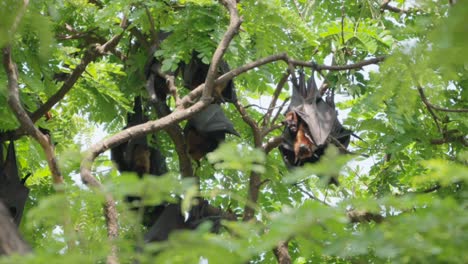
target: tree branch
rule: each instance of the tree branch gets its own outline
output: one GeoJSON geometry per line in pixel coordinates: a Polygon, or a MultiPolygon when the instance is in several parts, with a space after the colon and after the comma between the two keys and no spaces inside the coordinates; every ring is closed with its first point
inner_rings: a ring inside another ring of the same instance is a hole
{"type": "Polygon", "coordinates": [[[457,112],[459,113],[468,112],[468,109],[452,109],[444,108],[437,106],[436,106],[429,102],[424,92],[423,88],[419,85],[417,87],[419,93],[422,100],[426,106],[439,111],[448,112],[457,112]]]}
{"type": "Polygon", "coordinates": [[[275,148],[279,146],[283,140],[283,137],[281,136],[277,136],[279,137],[270,138],[267,142],[263,144],[262,148],[266,154],[267,154],[275,148]]]}
{"type": "Polygon", "coordinates": [[[289,72],[283,75],[283,76],[278,83],[275,90],[267,112],[264,117],[262,125],[263,126],[265,127],[269,122],[270,124],[270,119],[273,111],[276,105],[276,103],[281,92],[283,88],[289,77],[290,73],[289,72]]]}
{"type": "MultiPolygon", "coordinates": [[[[290,63],[294,66],[299,66],[308,67],[314,69],[318,71],[324,70],[335,71],[341,71],[353,69],[359,69],[365,66],[373,64],[377,64],[385,60],[385,56],[378,57],[365,60],[352,64],[338,66],[320,65],[314,63],[292,59],[290,59],[286,53],[277,54],[268,56],[246,64],[230,71],[224,74],[218,78],[214,81],[215,86],[226,82],[243,73],[260,66],[277,61],[283,61],[287,63],[290,63]]],[[[181,100],[180,108],[186,107],[195,101],[202,94],[205,84],[200,84],[197,88],[193,89],[190,93],[181,100]]]]}
{"type": "Polygon", "coordinates": [[[277,246],[273,251],[278,261],[278,264],[291,264],[291,258],[288,251],[288,241],[280,241],[277,246]]]}
{"type": "Polygon", "coordinates": [[[21,125],[20,128],[24,129],[31,136],[40,144],[46,154],[47,160],[52,176],[54,184],[63,184],[63,178],[60,172],[54,153],[53,146],[51,143],[49,138],[45,135],[36,127],[35,128],[33,121],[29,117],[27,113],[22,106],[19,98],[18,75],[16,66],[11,57],[11,48],[6,46],[3,50],[3,63],[8,79],[8,103],[16,116],[21,125]]]}
{"type": "Polygon", "coordinates": [[[377,223],[381,223],[384,219],[382,215],[365,211],[353,210],[351,210],[346,213],[351,223],[353,223],[368,222],[373,221],[377,223]]]}
{"type": "Polygon", "coordinates": [[[31,119],[35,122],[41,118],[45,114],[57,103],[65,97],[65,96],[71,89],[85,70],[88,64],[95,60],[100,56],[105,55],[110,51],[114,50],[117,45],[123,36],[124,32],[128,25],[125,18],[121,21],[123,22],[122,27],[125,30],[119,34],[114,36],[108,41],[102,45],[98,44],[91,45],[86,51],[79,65],[75,69],[57,92],[49,98],[47,102],[42,105],[31,115],[31,119]]]}
{"type": "Polygon", "coordinates": [[[242,22],[242,21],[238,14],[237,8],[237,4],[235,0],[221,0],[228,10],[230,15],[230,23],[227,30],[224,35],[217,47],[213,55],[207,75],[205,81],[205,88],[203,91],[202,100],[209,100],[210,102],[213,100],[212,96],[215,85],[215,80],[218,73],[218,65],[229,45],[229,44],[237,32],[242,22]]]}
{"type": "MultiPolygon", "coordinates": [[[[131,138],[142,136],[158,131],[183,120],[187,119],[207,106],[212,100],[212,91],[205,92],[202,87],[205,97],[209,100],[203,100],[196,103],[187,109],[177,108],[176,111],[162,118],[142,124],[128,128],[90,147],[86,152],[80,166],[81,179],[86,184],[93,188],[102,190],[102,186],[100,182],[92,176],[91,169],[93,163],[96,157],[104,151],[116,146],[127,141],[131,138]]],[[[240,20],[237,13],[236,2],[232,0],[225,0],[225,5],[227,6],[231,16],[231,21],[227,30],[217,48],[213,57],[211,66],[207,76],[208,90],[213,88],[214,82],[214,74],[213,70],[217,69],[217,65],[234,35],[240,25],[240,20]]],[[[117,213],[115,209],[115,203],[110,195],[107,195],[107,200],[105,208],[106,213],[109,237],[112,239],[118,237],[118,232],[117,213]]],[[[111,48],[113,42],[109,41],[109,45],[102,45],[106,48],[111,48]]],[[[183,98],[188,102],[190,99],[190,95],[183,98]]],[[[112,40],[119,42],[114,37],[112,40]]]]}
{"type": "MultiPolygon", "coordinates": [[[[186,150],[187,149],[185,140],[182,131],[181,127],[177,124],[171,124],[164,129],[168,134],[175,145],[175,149],[179,158],[179,164],[180,172],[182,177],[193,177],[194,173],[191,161],[189,156],[186,150]]],[[[154,104],[159,118],[169,115],[171,112],[165,101],[159,101],[154,104]]]]}

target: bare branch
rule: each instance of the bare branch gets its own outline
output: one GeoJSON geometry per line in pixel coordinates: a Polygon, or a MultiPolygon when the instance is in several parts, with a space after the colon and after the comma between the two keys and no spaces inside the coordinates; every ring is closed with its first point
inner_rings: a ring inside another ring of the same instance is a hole
{"type": "Polygon", "coordinates": [[[280,80],[277,85],[274,93],[267,112],[264,117],[262,125],[263,126],[265,127],[270,121],[271,116],[274,108],[275,108],[277,100],[282,90],[288,79],[290,74],[286,72],[280,80]]]}
{"type": "Polygon", "coordinates": [[[365,211],[353,210],[351,210],[346,213],[351,223],[368,222],[373,221],[377,223],[381,223],[384,219],[382,215],[365,211]]]}
{"type": "Polygon", "coordinates": [[[387,10],[391,12],[403,14],[404,13],[409,13],[417,11],[419,9],[407,9],[409,10],[401,9],[399,8],[394,6],[390,6],[389,4],[391,0],[384,0],[382,4],[381,3],[380,8],[382,11],[387,10]]]}
{"type": "MultiPolygon", "coordinates": [[[[252,171],[249,178],[249,182],[248,201],[245,206],[243,220],[247,221],[253,218],[255,212],[255,208],[251,205],[255,205],[257,203],[259,192],[261,185],[261,174],[252,171]]],[[[262,137],[260,129],[254,119],[248,115],[243,106],[237,101],[234,104],[236,108],[240,114],[242,118],[251,128],[254,140],[254,145],[257,149],[262,147],[262,137]]]]}
{"type": "Polygon", "coordinates": [[[202,96],[202,100],[209,100],[210,102],[213,100],[212,96],[215,85],[215,81],[217,74],[218,65],[221,60],[231,41],[235,35],[237,33],[242,22],[238,14],[237,8],[237,4],[235,0],[221,0],[228,10],[230,15],[230,23],[227,30],[224,35],[217,47],[213,55],[207,75],[205,82],[205,88],[202,96]]]}
{"type": "Polygon", "coordinates": [[[425,96],[423,88],[419,85],[417,87],[419,93],[422,100],[426,106],[439,111],[448,112],[455,112],[459,113],[468,112],[468,109],[452,109],[444,108],[437,106],[436,106],[429,102],[426,96],[425,96]]]}
{"type": "MultiPolygon", "coordinates": [[[[230,71],[224,74],[218,78],[214,81],[215,86],[228,81],[239,75],[252,69],[266,64],[281,60],[287,63],[290,62],[294,66],[300,66],[312,68],[318,71],[324,70],[335,71],[340,71],[354,69],[359,69],[365,66],[373,64],[377,64],[385,60],[384,56],[374,58],[358,62],[353,64],[337,66],[321,65],[309,62],[291,59],[287,55],[286,53],[280,53],[282,54],[271,55],[246,64],[230,71]]],[[[186,107],[191,104],[202,94],[205,84],[201,84],[196,88],[191,91],[188,95],[181,100],[181,104],[180,108],[186,107]]]]}
{"type": "Polygon", "coordinates": [[[284,124],[280,123],[276,124],[275,124],[268,128],[265,127],[262,131],[262,135],[265,136],[269,134],[271,132],[277,129],[284,127],[284,124]]]}
{"type": "Polygon", "coordinates": [[[156,44],[158,40],[158,34],[157,34],[154,20],[150,12],[150,11],[146,5],[145,8],[145,12],[148,18],[150,25],[150,29],[152,45],[156,45],[156,44]]]}
{"type": "Polygon", "coordinates": [[[29,4],[29,0],[23,0],[23,5],[16,16],[14,21],[11,27],[10,32],[11,36],[13,36],[16,31],[18,27],[20,22],[21,22],[23,16],[26,11],[29,4]]]}
{"type": "Polygon", "coordinates": [[[381,56],[379,57],[373,58],[361,61],[353,64],[333,66],[323,65],[319,65],[312,62],[298,61],[299,60],[290,59],[290,61],[293,65],[298,66],[302,66],[311,68],[316,70],[317,71],[325,70],[334,71],[339,71],[355,69],[360,69],[365,66],[373,64],[377,64],[384,61],[386,57],[385,56],[381,56]]]}
{"type": "Polygon", "coordinates": [[[63,178],[60,172],[54,153],[53,146],[51,143],[49,138],[45,135],[36,127],[35,128],[33,121],[29,117],[27,113],[22,106],[19,97],[18,74],[16,66],[11,57],[11,47],[7,47],[3,49],[3,63],[8,79],[8,102],[21,125],[21,127],[39,143],[43,149],[46,155],[49,168],[51,172],[54,184],[63,184],[63,178]]]}
{"type": "Polygon", "coordinates": [[[426,104],[425,104],[427,109],[432,117],[437,127],[438,130],[442,135],[443,133],[442,127],[441,129],[438,119],[439,121],[439,119],[432,109],[431,107],[430,107],[426,104]]]}
{"type": "Polygon", "coordinates": [[[345,13],[345,3],[343,0],[341,7],[341,36],[342,46],[345,47],[344,29],[345,13]]]}
{"type": "Polygon", "coordinates": [[[407,62],[407,66],[414,82],[415,82],[419,92],[422,100],[433,119],[437,127],[438,131],[442,134],[443,134],[443,131],[439,123],[439,119],[432,109],[428,103],[427,99],[422,91],[422,90],[417,80],[418,80],[416,76],[409,63],[410,62],[407,62]]]}
{"type": "Polygon", "coordinates": [[[278,264],[290,264],[292,263],[291,258],[288,251],[288,241],[282,241],[280,242],[279,242],[275,249],[273,251],[278,261],[278,264]]]}
{"type": "Polygon", "coordinates": [[[271,150],[272,150],[278,146],[280,145],[283,140],[282,136],[277,136],[279,137],[270,138],[267,142],[263,144],[262,148],[267,155],[271,150]]]}
{"type": "MultiPolygon", "coordinates": [[[[186,143],[182,131],[181,127],[177,124],[171,124],[164,129],[168,134],[173,142],[175,147],[175,149],[179,158],[179,166],[180,172],[182,177],[193,177],[194,173],[192,165],[191,160],[186,150],[187,150],[186,143]]],[[[157,101],[154,105],[156,109],[157,114],[159,118],[169,115],[171,112],[165,101],[157,101]]]]}
{"type": "Polygon", "coordinates": [[[283,109],[289,101],[290,99],[290,97],[288,97],[282,104],[271,121],[271,124],[275,124],[276,121],[279,117],[283,109]]]}
{"type": "Polygon", "coordinates": [[[240,114],[245,123],[247,123],[251,128],[253,134],[255,147],[259,147],[261,146],[262,138],[260,129],[254,119],[248,115],[244,107],[237,101],[233,103],[240,114]]]}
{"type": "Polygon", "coordinates": [[[161,68],[158,64],[157,69],[157,71],[158,75],[166,80],[166,83],[168,86],[169,91],[173,97],[175,101],[176,108],[181,104],[181,100],[177,92],[177,88],[175,84],[175,79],[174,75],[170,74],[163,73],[161,70],[161,68]]]}

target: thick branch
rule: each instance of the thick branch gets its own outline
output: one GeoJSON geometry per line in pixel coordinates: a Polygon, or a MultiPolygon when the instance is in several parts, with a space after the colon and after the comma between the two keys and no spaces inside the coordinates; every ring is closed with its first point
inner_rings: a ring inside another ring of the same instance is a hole
{"type": "Polygon", "coordinates": [[[235,0],[221,0],[228,10],[230,15],[230,23],[227,30],[224,35],[217,47],[212,58],[210,65],[205,82],[205,87],[202,98],[208,100],[212,101],[212,96],[215,85],[215,81],[217,74],[218,65],[221,60],[231,41],[237,32],[242,22],[238,14],[237,8],[237,4],[235,0]]]}
{"type": "MultiPolygon", "coordinates": [[[[194,173],[191,160],[186,150],[187,149],[185,140],[182,131],[181,127],[177,124],[171,124],[164,129],[168,134],[173,142],[179,159],[179,166],[180,172],[182,177],[193,177],[194,173]]],[[[171,113],[169,108],[165,102],[159,101],[154,104],[159,118],[169,115],[171,113]]]]}
{"type": "Polygon", "coordinates": [[[27,113],[22,106],[19,97],[18,74],[16,66],[12,60],[10,47],[3,48],[3,63],[8,79],[8,102],[21,125],[21,127],[39,143],[43,149],[46,155],[48,164],[52,175],[53,181],[56,184],[63,184],[63,178],[60,172],[54,153],[53,146],[50,141],[50,139],[46,136],[36,127],[35,128],[33,121],[29,117],[27,113]]]}
{"type": "MultiPolygon", "coordinates": [[[[244,211],[244,215],[243,220],[248,221],[254,217],[255,209],[251,205],[256,204],[258,199],[259,191],[261,184],[261,175],[256,172],[251,172],[249,180],[248,203],[246,203],[244,211]]],[[[260,129],[254,119],[252,119],[238,101],[234,103],[236,108],[241,115],[242,118],[251,128],[254,140],[254,145],[257,149],[262,147],[262,134],[260,129]]]]}
{"type": "Polygon", "coordinates": [[[368,222],[373,221],[377,223],[381,223],[384,219],[384,218],[381,214],[372,213],[365,211],[351,210],[346,213],[351,223],[368,222]]]}
{"type": "Polygon", "coordinates": [[[281,136],[277,136],[279,137],[275,137],[268,140],[267,143],[263,144],[262,148],[266,154],[267,154],[275,148],[279,146],[283,140],[283,137],[281,136]]]}
{"type": "Polygon", "coordinates": [[[278,264],[288,264],[292,263],[291,260],[291,258],[288,251],[288,241],[280,241],[277,246],[273,251],[278,261],[278,264]]]}
{"type": "Polygon", "coordinates": [[[99,142],[92,146],[86,151],[85,156],[81,163],[81,177],[84,183],[92,187],[102,187],[98,180],[91,175],[91,167],[94,160],[98,155],[107,150],[125,142],[132,138],[140,137],[148,134],[153,133],[165,128],[171,124],[175,124],[190,117],[201,110],[209,104],[208,102],[199,101],[192,106],[186,109],[176,111],[168,115],[157,120],[153,120],[142,124],[130,127],[110,137],[99,142]]]}

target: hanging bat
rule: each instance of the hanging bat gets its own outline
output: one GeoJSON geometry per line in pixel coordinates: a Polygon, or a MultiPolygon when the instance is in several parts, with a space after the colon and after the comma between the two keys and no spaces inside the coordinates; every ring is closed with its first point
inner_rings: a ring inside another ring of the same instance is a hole
{"type": "MultiPolygon", "coordinates": [[[[334,107],[334,103],[324,101],[320,96],[313,75],[313,74],[306,83],[304,72],[300,70],[299,81],[293,77],[293,91],[290,105],[287,111],[285,119],[285,129],[283,132],[283,141],[279,148],[283,156],[283,159],[288,167],[301,166],[305,163],[316,163],[324,153],[325,149],[330,141],[337,145],[340,149],[348,147],[351,131],[344,129],[337,118],[337,113],[334,107]]],[[[336,178],[331,180],[336,182],[336,178]]]]}
{"type": "Polygon", "coordinates": [[[216,149],[221,142],[225,140],[225,136],[227,133],[240,136],[238,132],[234,128],[233,124],[225,115],[220,105],[216,104],[212,104],[189,119],[184,129],[184,135],[186,140],[188,152],[192,159],[198,161],[208,153],[216,149]]]}
{"type": "Polygon", "coordinates": [[[200,224],[206,221],[210,221],[212,224],[211,232],[218,233],[220,229],[222,219],[229,220],[236,220],[236,218],[222,213],[224,212],[219,208],[211,206],[206,200],[199,199],[199,203],[193,206],[188,213],[188,217],[185,217],[182,213],[181,207],[179,203],[175,204],[173,203],[165,205],[165,206],[158,218],[147,232],[144,237],[145,242],[163,241],[167,240],[171,232],[178,230],[196,229],[200,224]]]}
{"type": "MultiPolygon", "coordinates": [[[[210,65],[203,63],[199,56],[198,52],[193,52],[192,57],[190,61],[187,65],[182,65],[183,78],[185,87],[192,90],[199,86],[200,84],[204,83],[209,69],[210,65]]],[[[227,83],[221,84],[215,87],[214,92],[214,97],[220,102],[233,102],[237,101],[237,97],[235,91],[233,80],[229,80],[227,83]]],[[[217,72],[219,76],[230,71],[229,66],[226,61],[222,60],[219,63],[217,72]]]]}
{"type": "MultiPolygon", "coordinates": [[[[167,172],[165,158],[158,149],[150,146],[147,141],[147,136],[142,137],[134,138],[111,149],[111,158],[117,165],[119,171],[127,171],[136,172],[140,178],[145,174],[161,175],[167,172]]],[[[136,96],[133,111],[133,113],[129,113],[127,117],[127,124],[126,128],[147,122],[148,120],[144,113],[141,98],[136,96]]]]}
{"type": "Polygon", "coordinates": [[[12,217],[17,226],[20,224],[25,204],[28,197],[29,189],[24,185],[24,181],[21,181],[19,176],[15,149],[13,140],[9,144],[5,160],[3,158],[3,144],[0,140],[0,199],[9,210],[12,217]]]}

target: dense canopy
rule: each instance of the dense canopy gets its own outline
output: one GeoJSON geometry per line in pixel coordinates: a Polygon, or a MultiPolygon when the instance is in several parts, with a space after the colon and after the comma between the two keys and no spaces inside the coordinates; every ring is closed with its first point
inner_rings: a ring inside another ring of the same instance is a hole
{"type": "Polygon", "coordinates": [[[0,0],[0,45],[3,65],[0,77],[0,263],[402,263],[468,263],[468,151],[468,7],[463,1],[345,0],[316,1],[296,0],[150,0],[0,0]]]}

